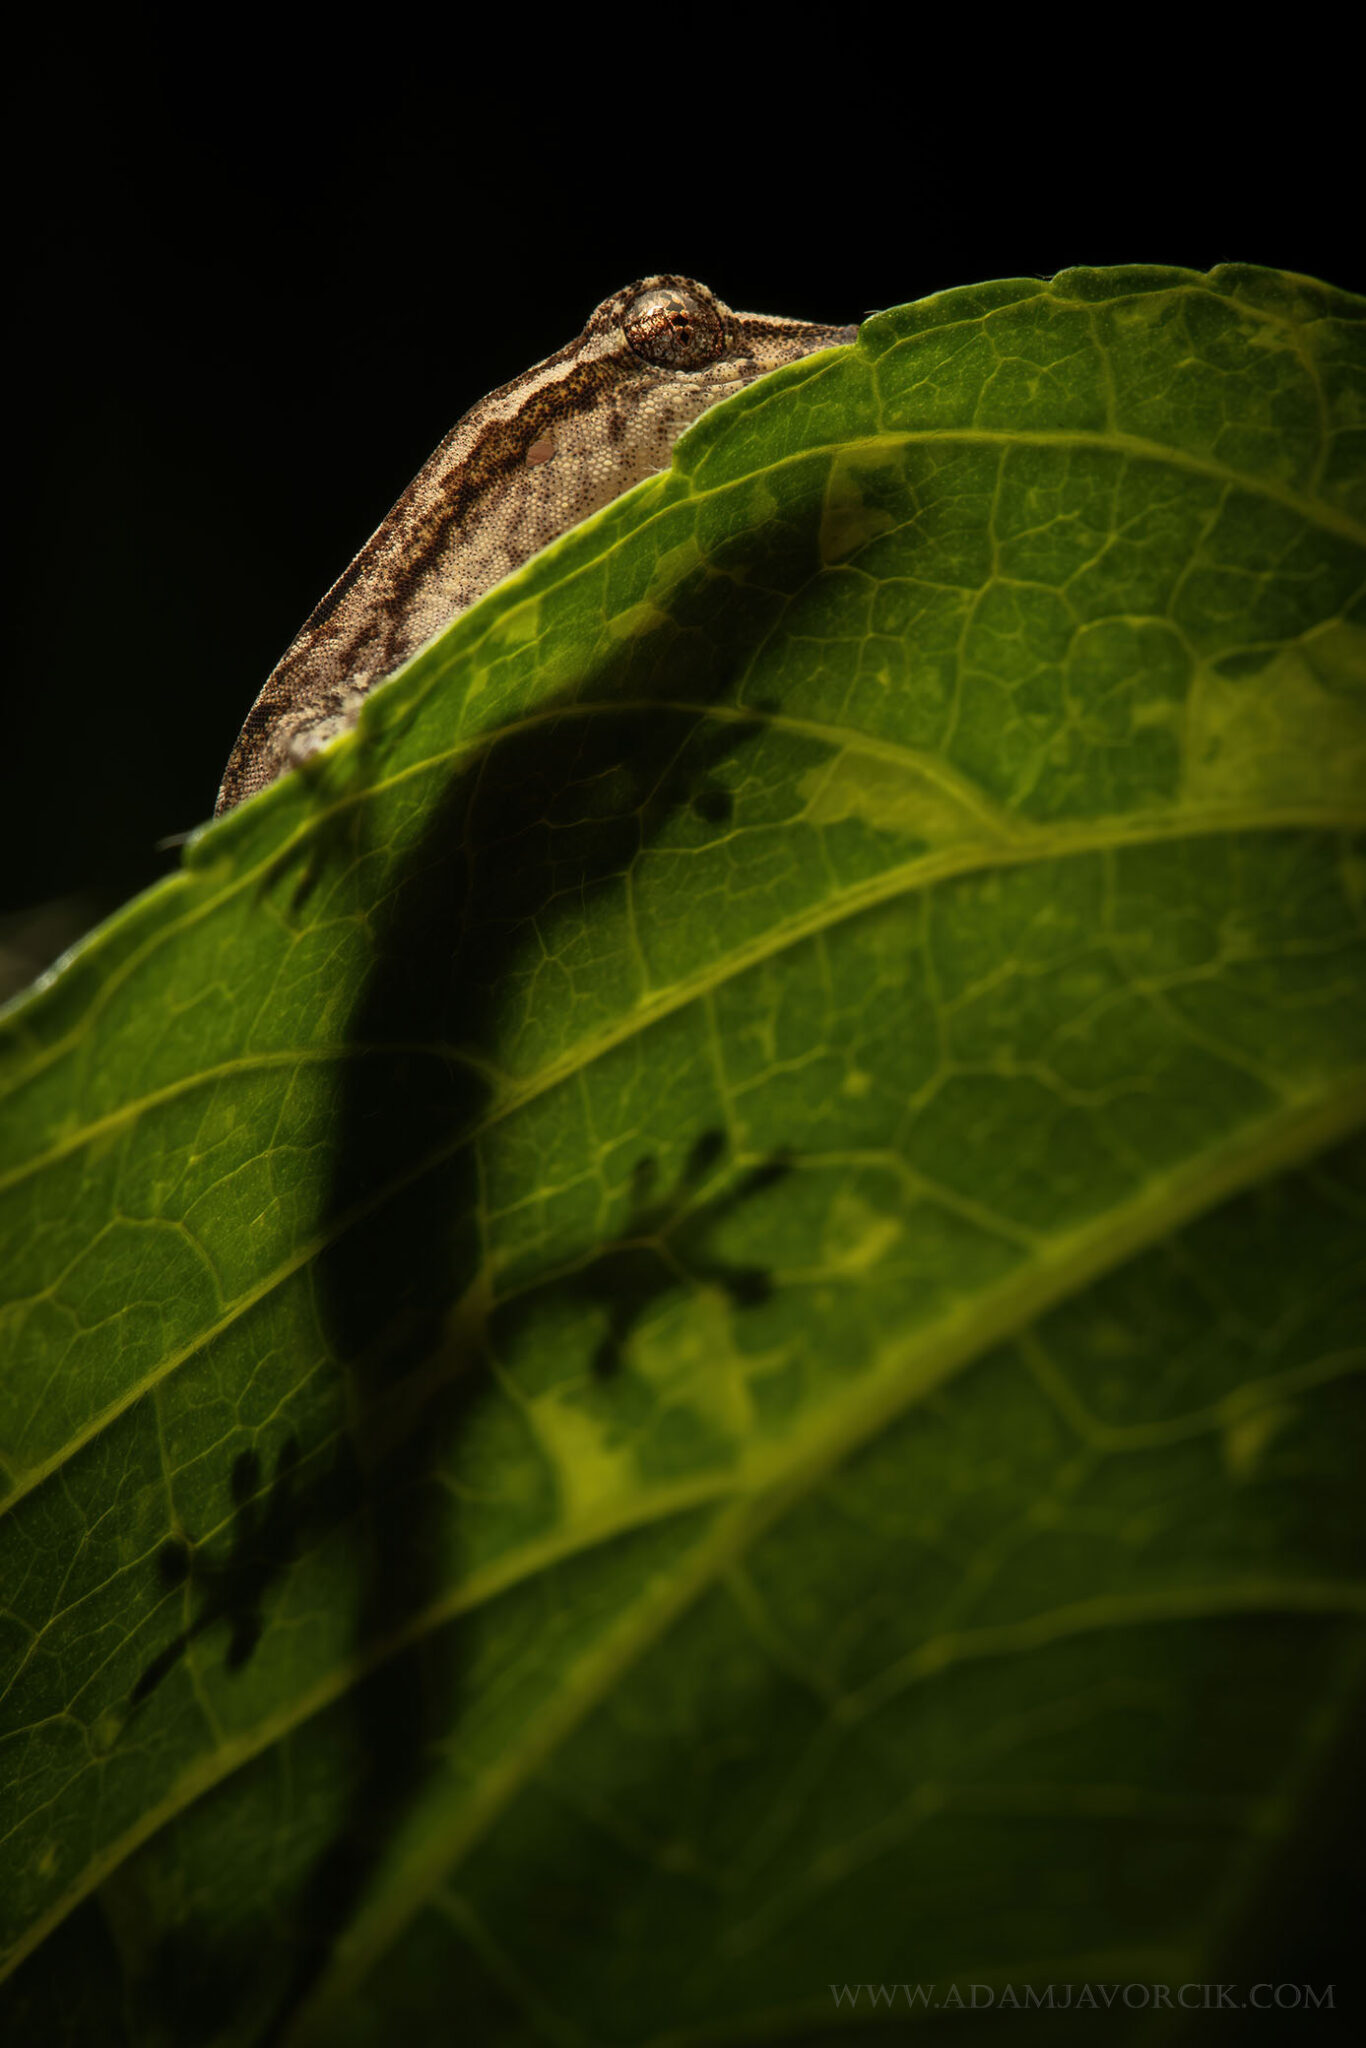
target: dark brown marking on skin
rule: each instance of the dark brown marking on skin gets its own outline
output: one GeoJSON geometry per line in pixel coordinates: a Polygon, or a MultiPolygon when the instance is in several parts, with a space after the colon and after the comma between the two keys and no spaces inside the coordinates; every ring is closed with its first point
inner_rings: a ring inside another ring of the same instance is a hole
{"type": "MultiPolygon", "coordinates": [[[[524,465],[527,451],[547,429],[596,395],[609,391],[623,380],[619,365],[605,361],[569,367],[561,378],[534,394],[513,418],[493,420],[476,441],[466,461],[450,480],[447,496],[414,516],[411,526],[412,546],[392,584],[400,605],[424,577],[452,531],[474,510],[488,489],[524,465]]],[[[431,468],[430,463],[397,502],[395,513],[419,502],[419,485],[431,468]]]]}
{"type": "Polygon", "coordinates": [[[857,331],[734,312],[693,279],[663,275],[641,280],[601,303],[575,341],[495,391],[456,423],[292,641],[249,712],[225,772],[216,807],[219,815],[273,781],[352,723],[364,696],[480,597],[562,532],[667,462],[675,439],[708,407],[766,371],[820,349],[851,342],[857,331]]]}

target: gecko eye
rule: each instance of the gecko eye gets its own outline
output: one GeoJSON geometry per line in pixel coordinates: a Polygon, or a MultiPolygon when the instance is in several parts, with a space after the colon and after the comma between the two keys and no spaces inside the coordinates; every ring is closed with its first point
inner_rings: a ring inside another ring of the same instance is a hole
{"type": "Polygon", "coordinates": [[[720,317],[712,306],[677,288],[663,288],[640,293],[630,304],[622,317],[623,330],[630,347],[645,360],[670,370],[696,370],[714,361],[724,351],[725,335],[720,317]]]}

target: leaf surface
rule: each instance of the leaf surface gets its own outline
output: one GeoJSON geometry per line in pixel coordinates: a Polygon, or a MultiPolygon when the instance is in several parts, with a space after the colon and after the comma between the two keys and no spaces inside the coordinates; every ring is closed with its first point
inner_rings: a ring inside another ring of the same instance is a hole
{"type": "Polygon", "coordinates": [[[1366,490],[1363,303],[1301,277],[1229,268],[1087,271],[952,291],[867,321],[857,346],[798,363],[705,415],[662,474],[575,531],[460,620],[368,704],[358,736],[194,840],[181,873],[105,925],[4,1024],[0,1784],[12,2023],[66,2038],[158,2042],[447,2040],[453,2012],[481,2044],[815,2038],[838,2025],[832,1982],[1198,1977],[1245,1912],[1359,1689],[1366,1613],[1361,1490],[1366,1074],[1366,490]]]}

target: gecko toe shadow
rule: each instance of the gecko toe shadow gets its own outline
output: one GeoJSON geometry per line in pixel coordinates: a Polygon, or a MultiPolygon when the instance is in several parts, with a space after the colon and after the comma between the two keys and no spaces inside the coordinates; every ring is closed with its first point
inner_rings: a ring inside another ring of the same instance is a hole
{"type": "Polygon", "coordinates": [[[229,1632],[224,1664],[229,1671],[239,1670],[253,1654],[263,1628],[262,1603],[271,1586],[290,1569],[299,1537],[300,1512],[293,1484],[299,1457],[298,1439],[290,1436],[279,1453],[274,1479],[262,1498],[260,1458],[253,1450],[238,1455],[231,1468],[228,1491],[233,1505],[226,1544],[220,1550],[187,1537],[168,1538],[157,1554],[157,1573],[169,1595],[188,1583],[196,1610],[184,1628],[142,1671],[129,1698],[134,1711],[156,1691],[198,1638],[223,1624],[229,1632]]]}
{"type": "Polygon", "coordinates": [[[265,1604],[273,1589],[287,1575],[302,1545],[346,1518],[357,1502],[349,1445],[341,1446],[328,1471],[305,1489],[299,1483],[301,1452],[297,1437],[291,1435],[280,1448],[271,1482],[263,1486],[261,1459],[253,1449],[240,1453],[230,1465],[227,1492],[230,1503],[224,1536],[196,1539],[187,1533],[168,1538],[156,1552],[155,1571],[167,1598],[188,1594],[190,1617],[170,1642],[143,1668],[129,1695],[125,1728],[199,1640],[224,1629],[223,1667],[230,1673],[242,1670],[253,1656],[263,1633],[265,1604]]]}
{"type": "Polygon", "coordinates": [[[754,1308],[770,1298],[773,1282],[768,1269],[730,1262],[710,1248],[707,1239],[726,1217],[789,1173],[791,1161],[779,1153],[725,1183],[715,1185],[728,1145],[721,1129],[708,1129],[697,1137],[673,1188],[660,1192],[658,1160],[644,1155],[633,1169],[626,1226],[616,1235],[584,1246],[501,1301],[491,1320],[494,1347],[501,1355],[516,1355],[519,1331],[549,1297],[595,1309],[606,1329],[590,1359],[593,1376],[607,1381],[621,1372],[629,1339],[654,1306],[682,1289],[714,1287],[737,1309],[754,1308]]]}

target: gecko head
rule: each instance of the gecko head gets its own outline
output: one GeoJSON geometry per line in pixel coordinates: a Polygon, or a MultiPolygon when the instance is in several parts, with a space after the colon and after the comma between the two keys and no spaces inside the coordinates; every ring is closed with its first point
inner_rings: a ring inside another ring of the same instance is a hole
{"type": "Polygon", "coordinates": [[[600,303],[574,341],[490,394],[457,424],[291,643],[256,699],[223,776],[216,815],[299,765],[353,724],[365,696],[478,597],[554,538],[637,483],[667,468],[680,435],[711,406],[771,371],[856,339],[857,329],[734,311],[696,279],[659,273],[640,279],[600,303]]]}
{"type": "Polygon", "coordinates": [[[719,395],[816,350],[854,342],[858,329],[853,326],[827,326],[779,317],[736,312],[699,281],[671,273],[644,277],[602,302],[590,318],[583,339],[583,354],[618,351],[624,342],[634,360],[657,371],[660,377],[705,386],[719,395]]]}

